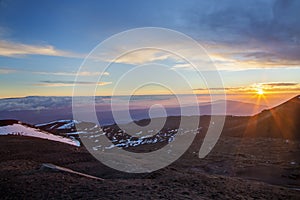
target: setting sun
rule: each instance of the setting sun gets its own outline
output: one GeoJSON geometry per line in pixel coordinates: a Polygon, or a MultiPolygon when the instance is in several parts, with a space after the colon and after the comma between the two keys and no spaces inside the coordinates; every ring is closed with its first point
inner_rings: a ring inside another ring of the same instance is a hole
{"type": "Polygon", "coordinates": [[[263,95],[264,93],[263,89],[262,88],[258,88],[257,91],[258,96],[259,95],[263,95]]]}

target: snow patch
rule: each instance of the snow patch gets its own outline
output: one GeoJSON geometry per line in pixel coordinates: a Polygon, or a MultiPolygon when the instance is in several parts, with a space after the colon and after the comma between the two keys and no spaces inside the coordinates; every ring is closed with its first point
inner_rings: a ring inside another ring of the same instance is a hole
{"type": "Polygon", "coordinates": [[[64,129],[62,130],[67,129],[71,129],[74,125],[74,123],[72,122],[68,123],[67,123],[57,128],[59,130],[61,130],[64,129]]]}
{"type": "MultiPolygon", "coordinates": [[[[54,123],[54,127],[55,127],[57,123],[66,123],[58,128],[64,129],[61,127],[66,126],[67,128],[70,127],[70,129],[72,125],[79,124],[80,122],[76,120],[59,120],[55,121],[52,121],[47,123],[37,124],[34,126],[38,127],[50,125],[53,125],[54,123]]],[[[50,130],[52,128],[51,126],[50,130]]]]}
{"type": "Polygon", "coordinates": [[[20,124],[15,124],[11,125],[0,127],[0,135],[17,135],[33,137],[55,141],[64,143],[76,146],[80,146],[80,142],[75,139],[66,138],[61,136],[59,136],[45,132],[43,132],[40,130],[22,125],[20,124]]]}

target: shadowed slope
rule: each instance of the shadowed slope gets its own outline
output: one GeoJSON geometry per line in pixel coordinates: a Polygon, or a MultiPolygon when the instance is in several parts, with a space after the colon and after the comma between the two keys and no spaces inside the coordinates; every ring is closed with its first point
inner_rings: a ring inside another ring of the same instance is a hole
{"type": "Polygon", "coordinates": [[[300,139],[300,96],[296,96],[288,101],[271,109],[265,110],[258,114],[251,117],[227,117],[226,123],[223,132],[224,135],[234,136],[253,137],[266,137],[273,138],[296,139],[300,139]]]}

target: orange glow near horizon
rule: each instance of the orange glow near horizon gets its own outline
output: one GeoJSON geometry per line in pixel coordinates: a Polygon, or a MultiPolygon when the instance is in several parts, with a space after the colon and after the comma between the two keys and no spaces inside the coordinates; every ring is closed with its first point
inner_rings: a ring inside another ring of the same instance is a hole
{"type": "MultiPolygon", "coordinates": [[[[243,90],[229,90],[225,91],[227,100],[238,101],[248,103],[252,103],[258,105],[264,105],[270,108],[280,104],[300,94],[298,91],[289,92],[288,90],[284,92],[282,91],[278,92],[270,91],[263,86],[256,85],[251,87],[251,89],[243,90]]],[[[29,96],[72,96],[72,87],[60,87],[60,89],[49,87],[41,91],[36,88],[35,90],[31,90],[25,89],[18,92],[18,95],[14,94],[10,90],[5,93],[0,94],[0,98],[19,98],[29,96]]],[[[138,91],[133,95],[170,95],[170,93],[165,90],[161,90],[155,89],[155,94],[152,88],[148,90],[144,90],[138,91]]],[[[208,102],[211,100],[209,91],[194,91],[194,95],[199,95],[199,102],[208,102]]],[[[97,96],[111,96],[109,88],[101,87],[101,95],[96,93],[97,96]]],[[[122,96],[128,94],[126,92],[122,93],[115,94],[122,96]]],[[[186,95],[190,95],[183,91],[181,94],[186,95]]],[[[212,94],[217,96],[218,91],[212,94]]],[[[83,92],[81,96],[86,96],[83,92]]]]}

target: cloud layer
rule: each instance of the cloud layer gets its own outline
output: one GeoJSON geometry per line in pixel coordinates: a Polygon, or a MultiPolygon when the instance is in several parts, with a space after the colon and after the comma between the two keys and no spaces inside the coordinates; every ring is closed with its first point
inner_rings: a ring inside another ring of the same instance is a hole
{"type": "Polygon", "coordinates": [[[85,86],[94,85],[103,86],[108,85],[113,83],[111,82],[100,82],[94,83],[96,82],[92,82],[84,81],[86,82],[80,81],[82,82],[66,81],[42,81],[39,83],[33,85],[35,86],[52,87],[72,87],[78,85],[87,85],[85,86]]]}
{"type": "Polygon", "coordinates": [[[294,0],[287,0],[245,1],[236,1],[232,0],[218,1],[213,0],[211,1],[204,1],[195,3],[195,7],[191,9],[185,16],[186,26],[195,30],[195,36],[207,43],[205,46],[213,56],[213,59],[221,65],[225,65],[244,68],[284,67],[290,66],[291,67],[300,66],[300,7],[300,1],[294,0]]]}
{"type": "Polygon", "coordinates": [[[57,49],[53,46],[49,45],[32,45],[14,42],[9,41],[5,40],[0,40],[0,56],[13,57],[19,57],[29,55],[43,55],[50,56],[71,57],[77,57],[81,58],[84,56],[82,55],[70,52],[57,49]]]}
{"type": "Polygon", "coordinates": [[[13,69],[5,68],[0,68],[0,74],[7,74],[14,73],[18,70],[13,69]]]}
{"type": "Polygon", "coordinates": [[[202,93],[208,93],[213,92],[224,91],[228,94],[239,94],[256,93],[260,90],[261,90],[267,93],[279,93],[283,92],[290,93],[299,93],[300,91],[300,84],[295,82],[267,82],[265,83],[257,83],[250,85],[246,86],[232,87],[227,87],[221,88],[223,87],[209,88],[198,88],[194,89],[195,92],[202,93]]]}

